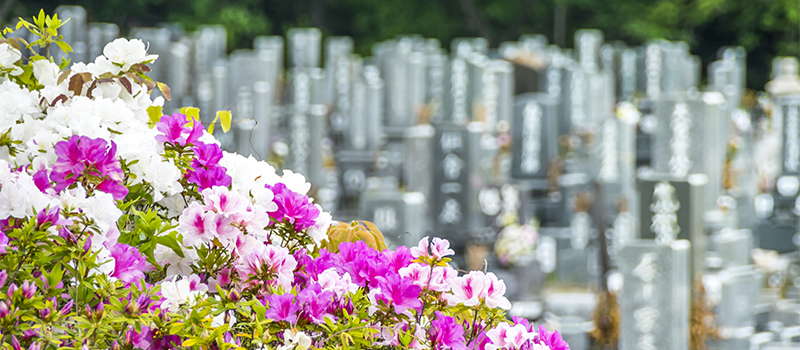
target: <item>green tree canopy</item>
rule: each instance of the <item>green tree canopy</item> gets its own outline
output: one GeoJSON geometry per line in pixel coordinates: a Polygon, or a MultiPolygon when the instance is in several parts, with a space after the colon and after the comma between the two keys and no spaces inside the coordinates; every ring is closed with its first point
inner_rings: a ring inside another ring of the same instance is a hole
{"type": "MultiPolygon", "coordinates": [[[[358,54],[369,55],[372,43],[404,34],[418,34],[439,39],[448,48],[450,39],[461,36],[484,36],[495,46],[502,41],[515,40],[522,34],[542,33],[555,43],[571,48],[574,30],[585,28],[601,28],[607,41],[620,40],[634,46],[653,38],[688,41],[693,53],[700,56],[705,66],[716,58],[717,50],[722,46],[741,45],[748,51],[748,88],[762,89],[768,78],[772,58],[778,55],[800,55],[800,2],[785,0],[754,1],[750,0],[429,0],[280,0],[276,1],[252,0],[77,0],[72,3],[86,7],[90,21],[118,23],[124,35],[134,26],[151,26],[164,22],[181,22],[188,31],[201,24],[222,24],[228,28],[229,49],[249,47],[255,35],[283,35],[290,27],[313,26],[320,27],[325,35],[345,35],[354,37],[358,54]]],[[[7,0],[0,5],[0,19],[6,24],[18,16],[32,16],[41,8],[50,13],[64,2],[56,0],[7,0]]]]}

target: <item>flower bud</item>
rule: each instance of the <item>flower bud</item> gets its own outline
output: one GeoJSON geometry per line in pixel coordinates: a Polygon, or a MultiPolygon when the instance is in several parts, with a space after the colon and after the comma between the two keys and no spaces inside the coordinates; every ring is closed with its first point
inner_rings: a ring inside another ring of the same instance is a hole
{"type": "Polygon", "coordinates": [[[128,345],[132,344],[132,342],[134,334],[134,330],[133,326],[129,326],[125,334],[125,344],[128,345]]]}
{"type": "Polygon", "coordinates": [[[11,337],[11,345],[14,350],[21,350],[21,346],[19,342],[15,336],[13,334],[11,337]]]}
{"type": "Polygon", "coordinates": [[[46,308],[44,309],[39,310],[40,314],[40,318],[44,319],[45,321],[49,321],[51,314],[51,310],[46,308]]]}
{"type": "Polygon", "coordinates": [[[41,350],[41,344],[38,342],[34,342],[29,346],[28,350],[41,350]]]}
{"type": "Polygon", "coordinates": [[[23,295],[26,299],[28,299],[32,298],[35,294],[37,290],[37,288],[35,284],[34,283],[30,283],[26,280],[21,287],[23,295]]]}
{"type": "Polygon", "coordinates": [[[69,313],[72,308],[74,304],[74,300],[70,300],[65,306],[60,309],[59,313],[62,317],[63,316],[69,313]]]}
{"type": "Polygon", "coordinates": [[[8,314],[9,310],[7,304],[4,302],[0,302],[0,318],[5,318],[8,314]]]}
{"type": "Polygon", "coordinates": [[[233,289],[229,295],[229,297],[230,301],[235,303],[239,301],[241,299],[241,295],[238,291],[234,289],[234,291],[233,289]]]}
{"type": "Polygon", "coordinates": [[[120,350],[121,348],[119,344],[115,339],[112,345],[111,350],[120,350]]]}
{"type": "Polygon", "coordinates": [[[5,270],[0,270],[0,288],[2,288],[3,287],[5,283],[7,278],[7,274],[5,270]]]}
{"type": "Polygon", "coordinates": [[[16,284],[12,283],[9,287],[8,290],[8,294],[9,296],[13,296],[15,292],[18,288],[16,284]]]}

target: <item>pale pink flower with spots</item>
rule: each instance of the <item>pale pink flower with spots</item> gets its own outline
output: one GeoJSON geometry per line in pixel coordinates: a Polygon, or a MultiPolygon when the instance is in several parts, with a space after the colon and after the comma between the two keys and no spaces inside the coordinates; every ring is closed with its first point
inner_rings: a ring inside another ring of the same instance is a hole
{"type": "Polygon", "coordinates": [[[473,306],[477,305],[481,302],[480,295],[483,291],[485,287],[486,281],[485,275],[479,271],[472,271],[466,275],[454,278],[452,281],[452,285],[451,294],[447,296],[448,304],[453,305],[462,304],[466,306],[473,306]]]}
{"type": "Polygon", "coordinates": [[[410,278],[414,284],[421,287],[426,288],[429,282],[430,278],[430,266],[425,265],[417,263],[413,263],[408,266],[400,269],[398,272],[402,277],[410,278]]]}
{"type": "Polygon", "coordinates": [[[446,266],[438,266],[434,268],[429,284],[428,289],[439,292],[445,292],[450,290],[453,279],[457,277],[458,271],[447,264],[446,266]]]}
{"type": "Polygon", "coordinates": [[[504,297],[506,287],[503,281],[499,279],[494,273],[490,272],[485,275],[485,288],[480,294],[480,299],[484,300],[487,306],[491,308],[499,307],[505,309],[510,309],[511,305],[508,299],[504,297]]]}
{"type": "Polygon", "coordinates": [[[488,331],[486,334],[492,344],[486,344],[485,350],[512,349],[518,349],[520,348],[535,337],[536,333],[528,331],[525,326],[521,324],[517,324],[513,326],[508,323],[500,323],[494,328],[488,331]]]}
{"type": "Polygon", "coordinates": [[[429,251],[429,237],[427,236],[420,240],[417,247],[410,248],[412,255],[416,258],[422,257],[427,258],[434,257],[441,260],[444,257],[455,254],[454,250],[450,249],[450,244],[448,240],[434,237],[432,241],[430,252],[429,251]]]}
{"type": "Polygon", "coordinates": [[[180,214],[178,231],[183,235],[183,242],[185,246],[192,246],[199,242],[202,243],[213,241],[214,237],[214,233],[206,229],[206,223],[213,219],[214,213],[206,212],[202,206],[197,202],[193,202],[180,214]]]}

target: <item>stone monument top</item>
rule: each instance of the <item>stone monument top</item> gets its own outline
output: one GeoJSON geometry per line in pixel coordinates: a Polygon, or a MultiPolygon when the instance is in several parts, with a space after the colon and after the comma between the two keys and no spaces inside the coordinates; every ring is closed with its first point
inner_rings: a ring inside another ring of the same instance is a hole
{"type": "Polygon", "coordinates": [[[800,76],[798,76],[798,59],[791,57],[787,57],[780,60],[778,66],[779,71],[776,77],[765,85],[765,90],[774,95],[788,95],[800,93],[800,76]]]}

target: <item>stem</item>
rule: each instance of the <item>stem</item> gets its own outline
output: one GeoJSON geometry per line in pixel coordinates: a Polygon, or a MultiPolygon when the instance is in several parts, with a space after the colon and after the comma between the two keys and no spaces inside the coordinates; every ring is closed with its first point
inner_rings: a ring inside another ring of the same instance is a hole
{"type": "Polygon", "coordinates": [[[23,255],[18,264],[10,280],[11,284],[15,282],[15,279],[18,273],[28,256],[28,254],[32,251],[30,250],[26,250],[25,254],[23,255]]]}

